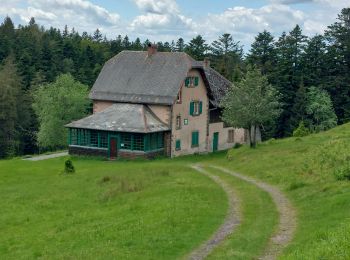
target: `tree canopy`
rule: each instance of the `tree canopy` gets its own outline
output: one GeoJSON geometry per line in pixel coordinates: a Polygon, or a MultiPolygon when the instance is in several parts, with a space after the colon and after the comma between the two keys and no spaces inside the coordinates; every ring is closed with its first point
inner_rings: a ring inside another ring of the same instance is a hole
{"type": "Polygon", "coordinates": [[[87,114],[90,102],[88,99],[88,86],[82,84],[78,82],[69,74],[62,74],[52,83],[42,85],[37,88],[34,93],[34,100],[33,107],[40,123],[37,139],[40,147],[49,148],[56,148],[65,147],[67,142],[67,131],[64,126],[66,124],[74,120],[80,119],[82,117],[87,114]]]}
{"type": "Polygon", "coordinates": [[[279,98],[278,92],[269,84],[266,76],[262,75],[258,69],[254,68],[249,68],[245,77],[237,85],[233,85],[222,102],[223,110],[222,119],[228,124],[235,127],[248,129],[249,133],[251,147],[255,147],[256,143],[256,128],[276,118],[280,112],[280,104],[278,100],[279,98]]]}

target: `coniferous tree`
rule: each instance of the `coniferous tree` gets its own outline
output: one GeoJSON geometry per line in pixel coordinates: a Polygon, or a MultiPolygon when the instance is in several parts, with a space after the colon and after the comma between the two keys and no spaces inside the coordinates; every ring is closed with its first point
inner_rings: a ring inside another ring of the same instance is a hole
{"type": "Polygon", "coordinates": [[[250,52],[248,55],[246,60],[249,65],[254,65],[261,70],[262,74],[267,76],[271,80],[270,78],[272,73],[275,68],[276,62],[276,54],[274,42],[274,39],[271,33],[266,30],[260,33],[255,37],[255,41],[252,43],[250,52]]]}
{"type": "Polygon", "coordinates": [[[187,53],[196,60],[204,60],[206,54],[208,50],[208,45],[204,42],[206,42],[201,35],[199,35],[194,38],[186,45],[184,50],[187,53]]]}
{"type": "Polygon", "coordinates": [[[223,75],[230,80],[233,80],[235,71],[237,70],[241,70],[240,67],[242,60],[243,51],[242,46],[239,45],[239,42],[235,42],[230,34],[225,33],[212,43],[210,50],[211,50],[213,59],[212,65],[223,75]]]}
{"type": "Polygon", "coordinates": [[[344,8],[338,16],[338,21],[328,27],[328,29],[325,34],[328,41],[326,60],[328,74],[327,75],[327,84],[326,88],[330,94],[334,104],[339,123],[344,123],[350,121],[350,8],[344,8]]]}
{"type": "Polygon", "coordinates": [[[10,55],[5,61],[3,66],[0,69],[0,137],[0,158],[4,158],[6,157],[13,156],[18,153],[19,140],[17,127],[18,119],[18,112],[17,108],[18,104],[18,97],[20,96],[21,88],[20,78],[17,72],[14,62],[14,58],[10,55]]]}
{"type": "Polygon", "coordinates": [[[176,43],[176,51],[179,52],[183,52],[185,48],[185,43],[183,38],[179,38],[176,43]]]}

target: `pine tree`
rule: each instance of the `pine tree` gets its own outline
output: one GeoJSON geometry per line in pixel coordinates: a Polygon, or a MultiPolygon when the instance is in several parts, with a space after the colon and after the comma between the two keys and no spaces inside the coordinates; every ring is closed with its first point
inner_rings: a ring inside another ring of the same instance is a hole
{"type": "Polygon", "coordinates": [[[14,63],[14,59],[11,55],[4,61],[4,66],[0,68],[0,136],[0,158],[3,158],[13,156],[17,154],[19,143],[17,124],[18,122],[18,98],[20,95],[21,90],[21,86],[20,79],[17,73],[17,70],[14,63]]]}
{"type": "Polygon", "coordinates": [[[204,60],[206,54],[208,50],[208,46],[205,42],[205,41],[201,35],[198,35],[189,42],[185,47],[184,51],[190,55],[190,56],[196,60],[204,60]]]}
{"type": "Polygon", "coordinates": [[[267,75],[270,81],[271,81],[270,77],[276,65],[276,54],[274,42],[274,39],[271,33],[264,30],[263,32],[258,34],[255,38],[255,41],[252,43],[250,52],[247,57],[248,64],[253,65],[260,69],[263,75],[267,75]]]}
{"type": "Polygon", "coordinates": [[[176,43],[176,51],[179,52],[183,52],[185,47],[184,39],[183,38],[179,38],[176,43]]]}
{"type": "Polygon", "coordinates": [[[93,35],[93,39],[94,41],[99,43],[100,42],[102,41],[103,37],[99,29],[97,28],[94,33],[93,35]]]}
{"type": "Polygon", "coordinates": [[[230,80],[233,80],[233,76],[236,70],[241,70],[240,66],[242,62],[243,51],[242,46],[240,46],[239,42],[235,42],[230,34],[225,33],[212,43],[211,47],[210,49],[213,55],[213,60],[212,65],[224,76],[230,80]]]}
{"type": "Polygon", "coordinates": [[[326,88],[331,96],[339,122],[338,123],[350,122],[350,8],[344,8],[338,16],[338,21],[328,27],[328,29],[325,34],[328,42],[326,57],[327,71],[327,84],[326,88]]]}

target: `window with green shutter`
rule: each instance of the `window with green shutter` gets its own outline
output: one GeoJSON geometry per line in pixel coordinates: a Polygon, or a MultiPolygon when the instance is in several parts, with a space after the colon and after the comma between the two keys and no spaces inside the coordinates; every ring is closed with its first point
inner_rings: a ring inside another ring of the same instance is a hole
{"type": "Polygon", "coordinates": [[[192,142],[191,146],[194,147],[198,147],[199,145],[199,133],[198,131],[194,131],[193,133],[192,131],[192,142]]]}
{"type": "Polygon", "coordinates": [[[177,150],[181,150],[181,140],[177,139],[179,140],[176,140],[176,143],[175,150],[179,151],[177,150]]]}
{"type": "Polygon", "coordinates": [[[197,116],[201,114],[203,109],[203,105],[202,101],[191,101],[190,104],[190,115],[195,116],[197,116]]]}
{"type": "Polygon", "coordinates": [[[194,86],[198,86],[199,82],[199,77],[194,77],[194,86]]]}
{"type": "Polygon", "coordinates": [[[189,87],[190,83],[190,77],[186,77],[185,82],[185,86],[188,87],[189,87]]]}
{"type": "Polygon", "coordinates": [[[195,87],[199,85],[199,77],[186,77],[185,82],[185,86],[188,87],[195,87]]]}

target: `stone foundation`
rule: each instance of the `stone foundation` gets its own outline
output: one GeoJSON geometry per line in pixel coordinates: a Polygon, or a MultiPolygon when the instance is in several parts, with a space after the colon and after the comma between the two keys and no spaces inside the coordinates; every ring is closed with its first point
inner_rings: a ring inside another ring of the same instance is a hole
{"type": "Polygon", "coordinates": [[[72,155],[91,156],[95,156],[108,157],[108,150],[106,147],[105,149],[99,148],[90,147],[78,146],[70,145],[68,149],[69,154],[72,155]]]}
{"type": "MultiPolygon", "coordinates": [[[[70,147],[69,145],[68,151],[70,155],[92,156],[98,156],[106,158],[108,158],[109,154],[108,153],[108,149],[89,147],[71,145],[70,147]]],[[[160,150],[151,152],[133,151],[123,150],[118,150],[117,154],[117,158],[130,159],[130,160],[139,158],[152,159],[158,156],[160,156],[164,155],[164,150],[160,150]]]]}

